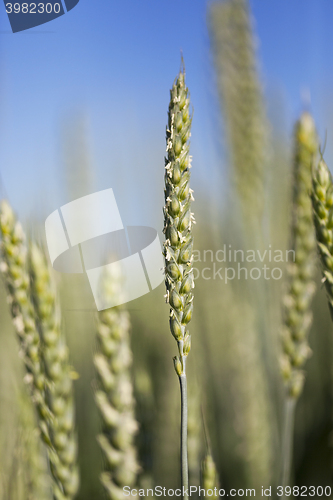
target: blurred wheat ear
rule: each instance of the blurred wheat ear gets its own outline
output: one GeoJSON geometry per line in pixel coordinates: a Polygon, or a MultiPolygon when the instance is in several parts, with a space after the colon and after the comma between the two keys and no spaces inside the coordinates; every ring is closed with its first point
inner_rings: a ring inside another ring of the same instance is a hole
{"type": "MultiPolygon", "coordinates": [[[[7,290],[7,298],[20,346],[20,355],[24,361],[27,372],[26,381],[30,386],[32,397],[38,411],[42,424],[49,415],[45,402],[45,384],[43,368],[40,355],[40,340],[35,321],[35,315],[30,292],[30,278],[28,270],[28,261],[26,239],[21,224],[17,222],[14,214],[10,206],[6,201],[2,201],[0,209],[0,227],[2,239],[1,244],[1,270],[7,290]]],[[[47,430],[42,426],[45,441],[49,440],[47,430]]]]}
{"type": "MultiPolygon", "coordinates": [[[[129,333],[130,323],[128,313],[121,305],[113,308],[99,312],[97,320],[97,350],[94,356],[94,362],[98,376],[98,388],[95,395],[96,402],[103,421],[103,431],[98,437],[98,441],[105,457],[105,470],[101,476],[101,481],[110,499],[115,500],[123,499],[123,486],[133,487],[136,483],[137,475],[140,469],[137,460],[137,453],[134,443],[134,438],[138,428],[134,413],[134,401],[130,370],[132,362],[129,333]]],[[[122,283],[121,270],[116,270],[113,264],[113,271],[108,271],[102,276],[104,295],[111,299],[116,296],[117,300],[122,293],[122,283]]]]}
{"type": "Polygon", "coordinates": [[[50,464],[52,473],[58,483],[59,491],[55,495],[56,497],[70,499],[76,496],[79,486],[79,475],[77,463],[77,438],[75,428],[75,412],[73,394],[73,378],[77,377],[69,362],[68,349],[61,328],[61,314],[54,279],[45,255],[41,248],[32,242],[30,249],[31,285],[33,301],[36,313],[36,321],[42,343],[41,356],[45,372],[46,400],[53,417],[48,424],[50,438],[53,449],[50,455],[50,464]]]}
{"type": "Polygon", "coordinates": [[[327,295],[328,302],[332,318],[333,320],[333,230],[333,182],[331,174],[322,157],[315,167],[313,172],[312,185],[312,200],[313,214],[316,231],[317,246],[321,262],[322,273],[327,295]]]}
{"type": "Polygon", "coordinates": [[[294,261],[288,264],[288,288],[283,300],[283,316],[284,325],[281,337],[283,353],[281,357],[281,368],[286,390],[285,403],[285,413],[282,446],[281,485],[286,486],[290,478],[290,472],[292,457],[293,425],[294,413],[297,399],[302,391],[304,376],[302,369],[311,352],[308,343],[307,339],[312,320],[311,303],[315,290],[314,276],[315,268],[315,236],[312,215],[312,207],[310,193],[312,181],[312,169],[318,147],[317,136],[314,121],[308,112],[302,114],[295,127],[294,152],[294,168],[291,235],[291,247],[294,252],[294,261]]]}
{"type": "Polygon", "coordinates": [[[259,231],[260,233],[265,201],[265,169],[267,141],[267,122],[265,116],[261,86],[259,82],[255,53],[255,44],[247,0],[231,0],[212,3],[209,12],[209,20],[218,84],[229,149],[230,158],[233,169],[232,175],[238,192],[243,216],[244,227],[249,229],[249,237],[254,229],[256,237],[259,231]]]}
{"type": "Polygon", "coordinates": [[[210,498],[216,499],[220,496],[217,494],[219,488],[217,472],[216,468],[215,463],[210,453],[208,453],[202,462],[201,474],[202,478],[201,483],[202,483],[202,487],[205,491],[208,497],[208,490],[212,490],[214,494],[209,494],[210,498]]]}
{"type": "MultiPolygon", "coordinates": [[[[166,300],[170,305],[170,330],[177,342],[179,354],[174,360],[175,369],[179,378],[181,393],[181,469],[182,487],[186,491],[188,487],[187,427],[187,416],[188,412],[187,395],[186,360],[191,348],[191,339],[186,326],[191,320],[193,308],[193,301],[192,288],[194,287],[192,261],[193,238],[192,233],[193,216],[191,209],[192,192],[189,187],[191,160],[189,153],[189,142],[192,119],[189,108],[190,104],[189,93],[185,83],[185,71],[183,67],[170,90],[170,98],[166,139],[167,147],[167,158],[165,158],[165,191],[164,226],[165,240],[164,245],[165,267],[166,300]]],[[[183,498],[188,498],[185,492],[183,498]]]]}
{"type": "MultiPolygon", "coordinates": [[[[72,466],[76,454],[75,443],[71,442],[69,448],[66,433],[61,431],[70,429],[73,424],[73,417],[66,403],[66,397],[70,392],[72,382],[69,378],[63,379],[62,371],[67,355],[66,347],[58,344],[59,326],[59,318],[54,310],[54,294],[48,287],[48,274],[46,274],[46,282],[37,286],[36,277],[32,281],[29,269],[29,261],[25,235],[10,206],[7,202],[3,201],[0,208],[0,228],[2,237],[1,248],[1,268],[5,281],[11,311],[20,346],[20,353],[25,363],[27,374],[25,378],[31,389],[31,396],[37,410],[42,439],[47,444],[49,461],[53,478],[53,492],[55,500],[70,500],[74,498],[78,488],[78,476],[76,472],[72,474],[72,466]],[[48,356],[52,348],[52,356],[48,356]]],[[[42,274],[45,281],[45,268],[38,268],[37,272],[42,274]]]]}

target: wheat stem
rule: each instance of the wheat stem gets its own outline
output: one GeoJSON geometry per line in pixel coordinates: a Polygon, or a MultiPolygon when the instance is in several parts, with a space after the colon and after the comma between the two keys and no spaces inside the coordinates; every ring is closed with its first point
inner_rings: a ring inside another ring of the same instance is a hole
{"type": "MultiPolygon", "coordinates": [[[[296,399],[292,397],[288,397],[285,399],[284,418],[282,448],[281,480],[281,485],[283,488],[283,492],[285,491],[285,487],[290,485],[287,483],[290,481],[293,450],[294,421],[296,403],[296,399]]],[[[283,498],[286,498],[284,494],[283,498]]]]}
{"type": "Polygon", "coordinates": [[[189,486],[188,481],[188,463],[187,440],[188,411],[187,383],[187,380],[185,370],[185,361],[183,361],[184,371],[179,378],[181,393],[181,475],[182,485],[184,489],[183,492],[183,497],[184,499],[188,498],[188,494],[186,492],[189,486]]]}
{"type": "MultiPolygon", "coordinates": [[[[186,364],[186,357],[182,354],[180,356],[182,367],[182,372],[179,378],[180,387],[181,395],[181,479],[183,490],[183,497],[184,499],[188,498],[187,490],[189,485],[188,460],[187,431],[188,433],[188,400],[187,387],[186,364]]],[[[182,341],[180,341],[179,352],[183,353],[183,348],[182,341]]]]}

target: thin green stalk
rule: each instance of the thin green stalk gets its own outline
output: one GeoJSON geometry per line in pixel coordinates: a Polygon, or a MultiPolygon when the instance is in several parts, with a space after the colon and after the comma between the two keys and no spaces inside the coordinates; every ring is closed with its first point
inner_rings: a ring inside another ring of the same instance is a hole
{"type": "Polygon", "coordinates": [[[184,493],[183,497],[185,500],[189,496],[185,493],[189,486],[188,481],[188,461],[187,438],[188,412],[187,384],[187,380],[185,370],[185,361],[183,361],[184,370],[182,374],[179,378],[181,393],[181,474],[182,484],[184,489],[184,493]]]}
{"type": "Polygon", "coordinates": [[[170,329],[178,344],[179,357],[174,357],[174,367],[179,378],[181,393],[181,473],[183,493],[183,498],[187,499],[188,475],[187,424],[188,403],[187,398],[186,359],[191,347],[191,339],[186,327],[192,318],[193,304],[192,288],[194,287],[192,261],[193,238],[192,233],[193,216],[191,209],[192,192],[189,187],[191,160],[189,154],[189,141],[192,118],[189,111],[190,102],[188,90],[185,84],[185,75],[184,68],[182,68],[172,87],[170,94],[169,116],[166,141],[167,145],[167,157],[165,161],[165,195],[164,218],[164,231],[166,239],[164,243],[166,300],[170,305],[170,329]]]}
{"type": "MultiPolygon", "coordinates": [[[[283,488],[283,492],[285,491],[285,487],[289,485],[291,474],[291,468],[293,452],[294,421],[295,412],[296,404],[296,399],[288,396],[285,400],[283,433],[282,444],[282,452],[281,475],[281,485],[283,488]]],[[[282,498],[287,498],[284,494],[282,498]]]]}

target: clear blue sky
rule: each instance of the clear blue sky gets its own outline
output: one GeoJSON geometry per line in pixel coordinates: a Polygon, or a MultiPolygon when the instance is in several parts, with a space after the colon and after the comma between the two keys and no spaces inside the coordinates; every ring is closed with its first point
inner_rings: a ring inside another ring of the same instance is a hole
{"type": "MultiPolygon", "coordinates": [[[[214,147],[215,128],[211,116],[211,66],[206,18],[207,2],[202,0],[80,0],[78,6],[64,16],[37,28],[12,35],[4,6],[0,4],[0,170],[7,194],[21,215],[45,202],[49,211],[55,209],[63,201],[59,173],[62,167],[61,138],[62,125],[68,117],[82,109],[89,119],[89,138],[91,154],[97,173],[97,188],[113,187],[122,209],[126,223],[142,223],[140,211],[133,213],[133,204],[146,200],[145,218],[157,210],[148,204],[154,191],[162,190],[164,143],[169,89],[179,68],[181,48],[186,62],[187,80],[195,110],[192,139],[193,163],[201,166],[192,175],[196,184],[205,183],[216,158],[214,147]]],[[[267,95],[279,94],[283,96],[285,128],[290,132],[295,119],[302,108],[300,94],[302,87],[310,90],[313,110],[322,138],[327,128],[329,143],[333,141],[332,121],[333,45],[333,2],[329,0],[252,0],[251,4],[256,23],[256,31],[260,41],[259,52],[261,71],[267,95]]],[[[328,145],[328,153],[331,158],[333,149],[328,145]]]]}

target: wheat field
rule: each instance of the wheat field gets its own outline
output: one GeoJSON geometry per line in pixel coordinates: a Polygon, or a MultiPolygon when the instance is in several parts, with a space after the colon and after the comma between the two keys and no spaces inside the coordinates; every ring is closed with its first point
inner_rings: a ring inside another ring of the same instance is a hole
{"type": "MultiPolygon", "coordinates": [[[[166,144],[158,150],[160,160],[151,179],[140,165],[139,182],[118,170],[126,198],[128,182],[136,193],[129,202],[134,212],[144,185],[150,191],[149,210],[155,218],[165,265],[163,284],[133,301],[98,312],[85,274],[65,274],[52,269],[45,241],[44,221],[48,214],[46,206],[39,213],[21,217],[9,198],[1,190],[0,223],[1,241],[0,336],[0,500],[84,500],[121,499],[159,495],[156,486],[172,491],[185,487],[180,496],[199,498],[199,486],[214,498],[227,496],[233,488],[241,498],[246,490],[254,490],[256,497],[286,498],[296,498],[304,488],[308,496],[333,498],[332,470],[333,392],[333,182],[312,110],[303,106],[290,134],[280,130],[268,110],[272,105],[265,94],[257,47],[257,37],[250,3],[246,0],[210,1],[206,11],[213,92],[209,94],[216,115],[218,167],[217,176],[205,164],[205,155],[195,158],[197,135],[191,136],[191,127],[197,118],[186,54],[174,53],[175,71],[165,83],[166,144]],[[205,174],[205,182],[194,181],[200,168],[205,174]]],[[[81,114],[61,126],[67,131],[61,147],[65,160],[60,176],[68,202],[96,191],[96,160],[89,152],[90,138],[81,114]]],[[[110,300],[121,302],[123,280],[120,271],[103,275],[103,289],[110,300]]]]}

